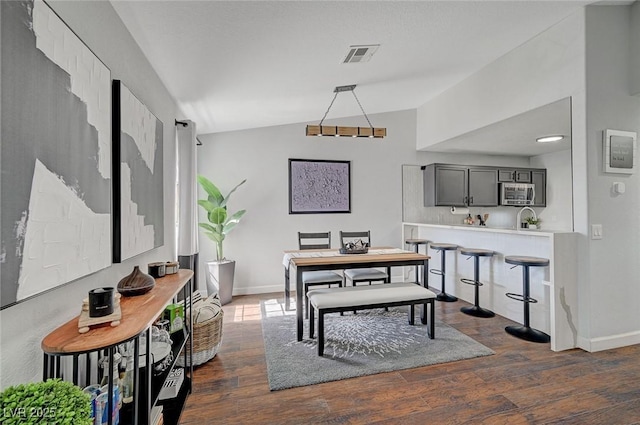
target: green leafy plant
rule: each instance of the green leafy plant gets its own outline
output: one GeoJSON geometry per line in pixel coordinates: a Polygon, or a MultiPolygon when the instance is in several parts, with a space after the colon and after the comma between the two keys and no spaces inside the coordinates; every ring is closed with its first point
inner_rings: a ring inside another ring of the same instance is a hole
{"type": "Polygon", "coordinates": [[[529,217],[528,217],[524,220],[530,225],[538,225],[541,221],[539,218],[529,217]]]}
{"type": "Polygon", "coordinates": [[[208,198],[199,200],[198,203],[207,213],[208,223],[199,223],[200,227],[205,230],[205,235],[211,239],[216,244],[217,260],[221,261],[225,259],[223,252],[223,242],[227,234],[235,228],[247,210],[240,210],[233,214],[229,215],[227,209],[227,203],[232,193],[240,186],[246,182],[246,179],[233,188],[226,196],[223,196],[220,190],[212,182],[202,175],[198,175],[197,179],[199,183],[208,195],[208,198]]]}
{"type": "Polygon", "coordinates": [[[50,379],[44,382],[22,384],[9,387],[0,393],[0,423],[6,425],[23,424],[90,425],[94,422],[91,417],[91,402],[89,394],[85,393],[78,387],[69,382],[58,379],[50,379]]]}

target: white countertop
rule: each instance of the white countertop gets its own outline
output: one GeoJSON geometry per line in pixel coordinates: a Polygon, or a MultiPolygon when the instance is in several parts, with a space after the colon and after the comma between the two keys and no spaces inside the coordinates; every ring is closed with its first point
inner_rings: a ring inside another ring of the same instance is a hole
{"type": "Polygon", "coordinates": [[[575,232],[571,231],[551,230],[541,229],[532,230],[526,229],[518,230],[511,228],[494,228],[489,226],[467,225],[451,225],[439,224],[417,223],[404,222],[403,225],[437,228],[446,229],[472,231],[510,234],[514,235],[547,237],[559,234],[571,234],[575,232]]]}

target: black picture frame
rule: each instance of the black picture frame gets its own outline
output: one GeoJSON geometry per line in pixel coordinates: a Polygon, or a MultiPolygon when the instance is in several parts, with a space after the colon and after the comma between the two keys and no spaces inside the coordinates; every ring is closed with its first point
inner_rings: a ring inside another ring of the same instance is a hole
{"type": "Polygon", "coordinates": [[[163,128],[163,124],[130,90],[121,80],[113,80],[112,89],[113,112],[112,123],[113,148],[112,155],[113,183],[113,262],[118,263],[164,245],[163,128]],[[135,210],[135,216],[130,212],[135,210]]]}
{"type": "Polygon", "coordinates": [[[289,199],[289,214],[322,214],[351,213],[351,161],[341,160],[294,159],[288,159],[289,199]]]}

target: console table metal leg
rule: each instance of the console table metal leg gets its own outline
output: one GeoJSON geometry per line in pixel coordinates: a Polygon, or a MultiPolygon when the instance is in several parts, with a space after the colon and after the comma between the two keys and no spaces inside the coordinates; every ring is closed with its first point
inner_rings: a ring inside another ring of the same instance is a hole
{"type": "Polygon", "coordinates": [[[74,354],[73,357],[73,372],[72,381],[74,385],[78,385],[78,368],[79,370],[78,363],[78,354],[74,354]]]}

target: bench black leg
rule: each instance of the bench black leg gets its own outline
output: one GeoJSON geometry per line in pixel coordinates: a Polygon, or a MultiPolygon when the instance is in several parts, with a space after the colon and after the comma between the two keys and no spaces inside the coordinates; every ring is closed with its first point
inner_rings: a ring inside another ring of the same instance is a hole
{"type": "Polygon", "coordinates": [[[427,324],[427,308],[429,304],[430,314],[428,330],[428,334],[430,339],[434,339],[435,333],[435,304],[433,300],[423,305],[421,313],[421,324],[427,324]]]}
{"type": "Polygon", "coordinates": [[[320,310],[318,310],[318,356],[323,356],[324,348],[324,311],[320,310]]]}
{"type": "Polygon", "coordinates": [[[308,310],[309,316],[309,336],[311,339],[314,338],[314,322],[315,324],[314,315],[314,310],[316,310],[312,307],[308,310]]]}
{"type": "Polygon", "coordinates": [[[410,304],[412,305],[409,305],[409,315],[408,319],[409,325],[414,325],[415,321],[414,320],[415,308],[414,304],[410,304]]]}

